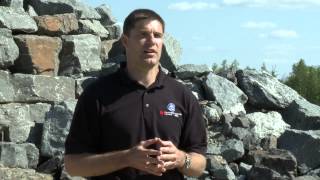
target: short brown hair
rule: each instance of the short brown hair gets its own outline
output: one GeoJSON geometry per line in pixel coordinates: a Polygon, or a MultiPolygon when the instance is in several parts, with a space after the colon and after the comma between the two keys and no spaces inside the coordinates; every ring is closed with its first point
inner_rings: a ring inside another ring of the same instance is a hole
{"type": "Polygon", "coordinates": [[[130,31],[131,30],[133,29],[137,21],[148,19],[153,20],[158,20],[162,25],[162,29],[164,33],[165,25],[165,23],[161,16],[152,10],[148,9],[137,9],[133,11],[132,11],[126,18],[124,22],[123,29],[123,33],[128,36],[130,31]]]}

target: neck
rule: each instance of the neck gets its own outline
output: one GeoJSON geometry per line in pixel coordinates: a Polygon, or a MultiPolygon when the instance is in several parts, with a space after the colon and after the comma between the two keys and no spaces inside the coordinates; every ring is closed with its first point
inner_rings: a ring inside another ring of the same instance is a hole
{"type": "Polygon", "coordinates": [[[130,77],[131,78],[136,81],[140,84],[147,88],[148,87],[153,84],[156,80],[157,76],[159,72],[159,68],[158,66],[154,66],[150,68],[146,69],[141,67],[142,68],[133,67],[129,65],[131,64],[127,64],[127,70],[130,77]]]}

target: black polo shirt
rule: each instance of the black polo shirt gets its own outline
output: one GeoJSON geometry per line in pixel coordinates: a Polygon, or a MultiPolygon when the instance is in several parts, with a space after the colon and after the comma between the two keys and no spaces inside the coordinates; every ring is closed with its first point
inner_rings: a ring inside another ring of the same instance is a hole
{"type": "MultiPolygon", "coordinates": [[[[128,149],[138,144],[140,141],[157,137],[166,140],[172,141],[178,148],[187,152],[196,152],[204,155],[206,151],[206,132],[199,105],[197,100],[187,88],[161,71],[159,72],[155,83],[147,88],[130,79],[125,70],[122,69],[117,72],[106,77],[102,77],[85,89],[78,101],[71,126],[70,131],[65,144],[65,154],[90,153],[103,153],[112,151],[128,149]]],[[[169,179],[176,180],[183,179],[183,175],[177,169],[168,171],[161,177],[146,175],[132,168],[126,168],[105,176],[97,177],[95,179],[119,179],[123,180],[138,179],[169,179]]]]}

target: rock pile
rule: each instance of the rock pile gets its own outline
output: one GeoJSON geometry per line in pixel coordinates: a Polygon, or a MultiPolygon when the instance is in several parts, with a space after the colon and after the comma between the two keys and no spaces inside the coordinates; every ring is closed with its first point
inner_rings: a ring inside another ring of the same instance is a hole
{"type": "MultiPolygon", "coordinates": [[[[77,98],[86,86],[100,76],[115,72],[119,67],[119,62],[125,61],[123,48],[118,40],[121,30],[111,12],[110,6],[102,5],[94,9],[77,0],[5,0],[0,2],[0,179],[84,179],[80,177],[70,177],[63,168],[64,143],[70,124],[77,98]]],[[[320,179],[320,107],[307,101],[294,91],[267,73],[250,70],[229,71],[215,74],[205,65],[195,65],[189,64],[178,66],[177,64],[181,51],[179,44],[170,35],[166,35],[165,46],[161,59],[161,64],[166,72],[190,88],[201,104],[207,128],[208,139],[207,166],[203,176],[197,179],[224,179],[228,180],[241,179],[298,179],[320,179]]]]}

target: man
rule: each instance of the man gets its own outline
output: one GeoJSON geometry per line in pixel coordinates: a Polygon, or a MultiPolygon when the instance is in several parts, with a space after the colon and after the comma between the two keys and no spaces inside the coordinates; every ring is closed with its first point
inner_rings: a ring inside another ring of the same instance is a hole
{"type": "Polygon", "coordinates": [[[206,162],[204,155],[206,150],[206,134],[200,108],[196,99],[189,90],[171,78],[166,76],[160,69],[159,64],[163,43],[165,24],[161,17],[153,11],[145,9],[138,9],[129,14],[124,23],[123,32],[121,39],[126,51],[127,62],[126,67],[111,75],[100,78],[85,90],[78,101],[71,127],[66,142],[65,167],[68,173],[75,176],[93,177],[97,179],[170,179],[178,180],[183,179],[183,175],[194,176],[202,175],[206,162]]]}

